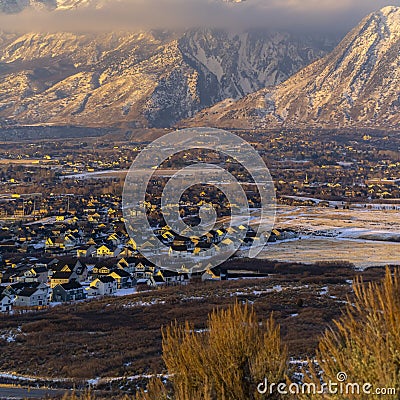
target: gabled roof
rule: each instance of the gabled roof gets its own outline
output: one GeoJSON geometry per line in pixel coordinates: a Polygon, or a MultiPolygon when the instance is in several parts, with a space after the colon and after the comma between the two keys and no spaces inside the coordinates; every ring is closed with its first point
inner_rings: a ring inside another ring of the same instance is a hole
{"type": "Polygon", "coordinates": [[[74,272],[58,272],[58,271],[53,274],[52,279],[70,279],[70,278],[73,273],[74,272]]]}
{"type": "Polygon", "coordinates": [[[56,286],[60,286],[66,291],[70,290],[74,290],[78,289],[83,288],[80,283],[75,280],[70,281],[70,282],[58,285],[56,286]]]}
{"type": "Polygon", "coordinates": [[[110,272],[113,273],[117,275],[122,278],[123,277],[129,277],[131,276],[128,272],[124,270],[119,268],[120,269],[116,269],[110,272]]]}
{"type": "Polygon", "coordinates": [[[37,288],[31,288],[27,287],[18,293],[18,297],[30,297],[39,289],[37,288]]]}
{"type": "Polygon", "coordinates": [[[114,268],[117,262],[118,261],[114,258],[107,258],[109,259],[102,260],[97,262],[95,265],[96,268],[100,268],[105,267],[110,268],[114,268]]]}
{"type": "Polygon", "coordinates": [[[16,298],[14,296],[7,293],[0,293],[0,301],[1,301],[6,297],[10,298],[8,299],[12,299],[16,298]]]}
{"type": "Polygon", "coordinates": [[[48,269],[45,267],[33,267],[32,269],[37,273],[43,273],[48,272],[48,269]]]}
{"type": "Polygon", "coordinates": [[[167,277],[174,277],[179,275],[180,274],[176,271],[166,270],[163,269],[161,272],[162,276],[167,277]]]}
{"type": "Polygon", "coordinates": [[[10,286],[12,291],[13,291],[18,294],[19,293],[23,291],[24,289],[28,288],[32,288],[36,290],[36,288],[41,284],[38,282],[31,282],[27,283],[23,282],[20,282],[13,284],[10,286]]]}
{"type": "Polygon", "coordinates": [[[109,276],[103,276],[98,278],[102,283],[110,283],[115,282],[115,279],[113,277],[109,276]]]}

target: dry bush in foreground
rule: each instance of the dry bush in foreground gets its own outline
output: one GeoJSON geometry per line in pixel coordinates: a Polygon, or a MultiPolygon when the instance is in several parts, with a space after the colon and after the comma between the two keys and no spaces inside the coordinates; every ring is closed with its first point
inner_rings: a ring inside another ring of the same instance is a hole
{"type": "MultiPolygon", "coordinates": [[[[185,325],[172,324],[163,331],[163,357],[169,373],[173,389],[172,398],[176,400],[231,400],[258,399],[262,397],[257,392],[257,385],[267,377],[270,382],[279,382],[284,381],[287,370],[287,352],[281,341],[279,328],[271,318],[264,323],[260,323],[254,311],[247,306],[237,303],[226,310],[214,311],[209,315],[207,329],[202,332],[196,332],[193,326],[187,322],[185,325]]],[[[149,391],[147,399],[154,398],[149,391]]],[[[147,397],[138,397],[143,400],[147,397]]]]}
{"type": "MultiPolygon", "coordinates": [[[[323,379],[325,383],[330,381],[337,382],[337,374],[344,371],[347,375],[347,380],[343,383],[360,383],[360,394],[353,393],[309,396],[309,398],[316,399],[320,398],[340,400],[363,399],[377,399],[383,397],[388,400],[399,399],[400,391],[400,271],[396,270],[393,275],[387,268],[385,279],[380,283],[371,283],[365,286],[361,279],[357,279],[354,285],[355,299],[353,303],[348,303],[345,313],[339,320],[335,321],[336,329],[328,330],[320,342],[317,354],[317,360],[323,372],[323,379]],[[363,383],[369,383],[373,385],[372,392],[377,388],[396,388],[396,394],[382,396],[377,394],[364,394],[362,388],[363,383]]],[[[321,381],[314,368],[310,366],[312,375],[309,381],[317,385],[321,381]]]]}

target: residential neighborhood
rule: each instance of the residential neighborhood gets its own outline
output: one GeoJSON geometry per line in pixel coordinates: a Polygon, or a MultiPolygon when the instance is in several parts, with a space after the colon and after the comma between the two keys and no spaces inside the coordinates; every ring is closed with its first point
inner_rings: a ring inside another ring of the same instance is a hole
{"type": "MultiPolygon", "coordinates": [[[[160,212],[161,194],[173,171],[168,168],[182,168],[195,162],[207,162],[227,169],[238,181],[249,182],[249,175],[232,159],[199,149],[195,149],[167,160],[150,180],[144,206],[137,212],[146,214],[154,235],[141,244],[139,252],[134,238],[129,238],[122,209],[122,190],[127,170],[144,145],[122,140],[118,142],[108,139],[85,138],[76,142],[66,139],[28,143],[0,144],[0,231],[0,291],[2,312],[41,308],[64,302],[86,301],[101,296],[116,296],[173,285],[186,285],[194,277],[183,263],[180,273],[171,271],[157,263],[158,267],[144,257],[154,252],[155,239],[163,242],[167,254],[189,253],[200,259],[207,249],[214,253],[232,248],[231,233],[244,232],[242,247],[250,246],[257,239],[253,228],[245,224],[226,227],[220,224],[201,237],[178,235],[165,223],[164,218],[171,210],[167,207],[160,212]]],[[[358,207],[369,209],[377,203],[382,210],[398,210],[400,161],[396,149],[399,143],[392,137],[354,133],[333,132],[328,141],[322,140],[318,132],[311,131],[306,134],[294,130],[289,133],[280,131],[263,132],[270,140],[259,141],[260,132],[242,132],[243,137],[255,147],[270,168],[276,190],[278,204],[285,206],[348,209],[351,203],[358,203],[358,207]]],[[[178,206],[181,218],[189,225],[196,226],[199,222],[199,209],[208,202],[212,203],[219,219],[228,218],[234,208],[223,194],[213,191],[212,186],[194,185],[183,193],[178,206]]],[[[268,240],[272,242],[291,240],[299,236],[290,227],[273,229],[268,240]]],[[[258,191],[244,184],[250,209],[259,210],[261,201],[258,191]]],[[[221,279],[219,271],[206,269],[200,279],[212,281],[221,279]]],[[[140,226],[133,229],[139,237],[142,233],[140,226]]]]}
{"type": "MultiPolygon", "coordinates": [[[[36,310],[61,303],[88,300],[101,296],[121,296],[144,290],[154,290],[162,286],[177,285],[186,285],[192,277],[188,271],[176,272],[160,268],[148,261],[137,251],[135,242],[127,234],[122,216],[119,212],[110,212],[110,198],[105,196],[97,199],[90,198],[91,209],[81,212],[71,211],[55,218],[47,218],[33,221],[23,225],[14,222],[0,227],[0,278],[1,312],[8,313],[20,310],[36,310]]],[[[157,235],[166,245],[178,247],[192,253],[201,248],[208,248],[224,239],[226,232],[215,232],[193,241],[182,242],[171,233],[167,227],[158,231],[157,235]]],[[[210,271],[206,271],[201,278],[205,280],[221,279],[210,271]]]]}

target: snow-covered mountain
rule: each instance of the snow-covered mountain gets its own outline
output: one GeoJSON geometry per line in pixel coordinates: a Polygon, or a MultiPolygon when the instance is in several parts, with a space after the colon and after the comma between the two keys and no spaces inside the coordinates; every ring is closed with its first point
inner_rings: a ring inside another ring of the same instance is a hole
{"type": "Polygon", "coordinates": [[[310,126],[339,127],[347,126],[362,127],[379,127],[400,128],[400,7],[389,6],[368,16],[344,38],[342,42],[328,55],[305,68],[278,86],[264,88],[237,101],[223,102],[201,112],[190,124],[230,127],[266,128],[281,126],[293,127],[310,126]]]}
{"type": "Polygon", "coordinates": [[[239,33],[231,33],[220,30],[196,30],[186,34],[180,39],[179,44],[181,51],[189,63],[198,70],[205,69],[212,73],[216,78],[221,92],[219,97],[238,99],[263,87],[280,84],[304,66],[328,53],[336,42],[333,38],[322,37],[307,35],[291,34],[283,32],[272,32],[256,30],[239,33]]]}
{"type": "Polygon", "coordinates": [[[28,8],[37,9],[58,10],[73,9],[82,6],[88,5],[92,0],[0,0],[0,12],[7,13],[18,13],[28,8]]]}
{"type": "MultiPolygon", "coordinates": [[[[120,1],[121,0],[0,0],[0,12],[7,13],[18,13],[26,9],[36,9],[59,10],[72,10],[85,7],[92,6],[90,7],[100,8],[106,5],[120,1]]],[[[220,0],[228,3],[240,3],[246,0],[220,0]]]]}
{"type": "MultiPolygon", "coordinates": [[[[197,30],[182,34],[160,31],[129,33],[125,32],[104,34],[45,33],[15,34],[0,33],[0,124],[49,124],[95,126],[104,126],[124,123],[130,126],[170,126],[178,121],[192,116],[202,109],[227,98],[238,98],[268,85],[280,83],[301,68],[325,54],[334,47],[334,40],[263,31],[234,34],[213,30],[197,30]]],[[[77,3],[77,0],[59,0],[57,5],[77,3]]]]}

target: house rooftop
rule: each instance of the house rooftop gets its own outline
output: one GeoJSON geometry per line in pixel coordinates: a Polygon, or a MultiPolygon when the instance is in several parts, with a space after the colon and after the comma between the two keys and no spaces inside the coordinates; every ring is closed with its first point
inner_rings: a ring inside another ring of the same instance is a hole
{"type": "Polygon", "coordinates": [[[115,279],[113,277],[109,276],[103,276],[98,278],[102,283],[110,283],[115,282],[115,279]]]}
{"type": "Polygon", "coordinates": [[[57,286],[61,286],[65,291],[78,289],[82,288],[82,285],[78,282],[74,280],[70,281],[70,282],[59,285],[57,286]]]}

